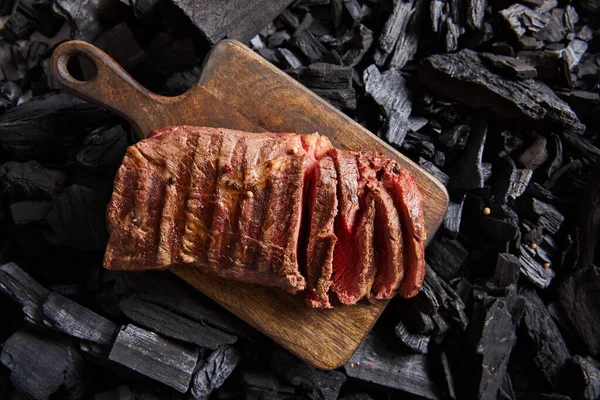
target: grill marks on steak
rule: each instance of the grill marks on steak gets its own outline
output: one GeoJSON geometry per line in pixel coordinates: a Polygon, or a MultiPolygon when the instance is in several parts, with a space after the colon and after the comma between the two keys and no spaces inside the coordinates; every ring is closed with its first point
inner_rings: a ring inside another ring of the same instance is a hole
{"type": "Polygon", "coordinates": [[[309,202],[308,209],[309,214],[308,219],[309,230],[308,237],[308,243],[306,247],[306,267],[307,289],[305,302],[308,306],[318,308],[331,308],[328,292],[332,282],[334,248],[338,240],[334,232],[334,222],[338,210],[337,187],[337,176],[335,166],[331,157],[325,155],[315,167],[312,184],[308,195],[309,202]]]}
{"type": "Polygon", "coordinates": [[[412,175],[393,161],[377,153],[360,153],[333,149],[328,139],[317,134],[307,135],[263,133],[258,134],[222,129],[183,126],[166,128],[152,133],[150,138],[130,147],[115,180],[115,187],[108,211],[110,238],[105,257],[105,268],[131,270],[168,268],[173,265],[189,265],[227,278],[282,288],[292,293],[306,289],[305,303],[310,307],[330,308],[330,291],[344,304],[354,304],[363,297],[390,298],[398,292],[404,297],[412,297],[419,291],[425,274],[424,251],[425,234],[421,194],[412,175]]]}

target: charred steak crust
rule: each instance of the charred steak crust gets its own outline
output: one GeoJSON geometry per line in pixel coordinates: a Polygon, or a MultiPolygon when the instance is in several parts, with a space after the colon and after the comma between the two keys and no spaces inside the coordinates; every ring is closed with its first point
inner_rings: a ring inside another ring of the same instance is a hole
{"type": "Polygon", "coordinates": [[[251,133],[225,129],[184,126],[176,126],[155,131],[147,138],[130,147],[117,174],[107,214],[110,237],[104,260],[106,269],[134,270],[166,269],[176,265],[190,266],[225,278],[281,288],[291,293],[305,290],[305,304],[310,307],[331,308],[331,292],[342,304],[353,304],[365,297],[392,298],[397,292],[404,297],[413,297],[420,290],[425,274],[424,249],[425,234],[421,193],[413,176],[395,162],[378,153],[361,153],[333,149],[328,139],[317,134],[305,135],[289,133],[251,133]]]}

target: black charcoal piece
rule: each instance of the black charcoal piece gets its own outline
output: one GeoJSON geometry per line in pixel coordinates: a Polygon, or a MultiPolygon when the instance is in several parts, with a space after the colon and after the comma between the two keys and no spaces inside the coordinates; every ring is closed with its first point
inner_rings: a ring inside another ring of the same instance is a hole
{"type": "Polygon", "coordinates": [[[133,294],[120,302],[120,307],[122,311],[128,318],[137,323],[162,335],[200,346],[212,349],[216,349],[225,344],[231,344],[235,342],[237,338],[220,330],[195,321],[180,315],[159,305],[146,301],[137,294],[133,294]]]}
{"type": "Polygon", "coordinates": [[[198,358],[198,349],[187,347],[170,340],[163,338],[155,333],[147,331],[129,323],[121,328],[110,352],[108,359],[173,388],[182,393],[187,392],[198,358]]]}
{"type": "Polygon", "coordinates": [[[230,375],[238,364],[240,357],[238,350],[231,346],[227,345],[215,349],[207,359],[199,362],[198,367],[192,380],[190,390],[191,397],[197,400],[202,400],[207,399],[212,392],[220,387],[230,375]]]}
{"type": "Polygon", "coordinates": [[[424,169],[440,181],[444,186],[448,185],[450,179],[448,175],[443,172],[435,165],[431,162],[420,157],[418,160],[418,164],[424,169]]]}
{"type": "Polygon", "coordinates": [[[445,130],[443,134],[439,137],[438,142],[445,148],[451,151],[461,150],[465,148],[467,144],[471,130],[470,126],[462,124],[460,125],[456,125],[448,130],[445,130]]]}
{"type": "Polygon", "coordinates": [[[337,108],[343,110],[351,111],[356,109],[356,94],[354,89],[311,89],[313,92],[327,101],[332,105],[337,108]]]}
{"type": "MultiPolygon", "coordinates": [[[[280,62],[280,60],[277,54],[277,51],[272,49],[267,48],[263,48],[263,49],[258,50],[258,53],[264,58],[268,61],[274,64],[278,65],[280,62]]],[[[298,66],[301,66],[301,63],[298,63],[298,66]]]]}
{"type": "Polygon", "coordinates": [[[485,15],[485,11],[487,4],[487,0],[470,0],[466,2],[466,23],[469,29],[473,31],[482,29],[484,23],[485,15]]]}
{"type": "Polygon", "coordinates": [[[554,206],[550,204],[544,202],[535,198],[531,198],[531,204],[534,214],[538,216],[538,224],[544,228],[547,231],[553,234],[556,234],[560,228],[564,220],[564,217],[560,211],[554,206]]]}
{"type": "Polygon", "coordinates": [[[555,8],[551,13],[547,14],[548,18],[548,23],[541,29],[532,33],[533,36],[539,40],[549,43],[555,43],[559,42],[565,38],[566,32],[564,24],[563,25],[564,10],[559,8],[555,8]]]}
{"type": "Polygon", "coordinates": [[[249,392],[256,393],[256,399],[266,398],[270,398],[277,399],[277,393],[280,387],[278,379],[273,373],[264,371],[252,370],[241,370],[240,377],[241,384],[248,395],[249,392]]]}
{"type": "Polygon", "coordinates": [[[464,156],[452,168],[450,172],[450,190],[470,190],[483,188],[484,182],[484,177],[482,167],[482,158],[488,130],[488,125],[486,121],[481,120],[476,123],[470,136],[464,156]]]}
{"type": "Polygon", "coordinates": [[[352,89],[352,68],[350,67],[324,63],[314,63],[309,66],[287,71],[286,72],[301,83],[311,89],[352,89]]]}
{"type": "Polygon", "coordinates": [[[322,61],[327,53],[327,49],[316,38],[311,32],[306,29],[298,30],[294,34],[292,38],[291,42],[297,50],[301,53],[312,63],[322,61]]]}
{"type": "Polygon", "coordinates": [[[118,331],[118,326],[114,323],[71,300],[57,293],[52,292],[43,304],[44,324],[53,329],[84,341],[81,346],[85,349],[88,343],[99,345],[104,349],[109,349],[118,331]]]}
{"type": "Polygon", "coordinates": [[[471,361],[473,377],[469,371],[470,378],[475,380],[471,390],[473,398],[486,399],[496,399],[496,396],[505,376],[510,355],[516,342],[516,325],[510,312],[506,299],[493,297],[477,290],[474,299],[473,314],[468,334],[469,346],[473,346],[473,357],[471,361]]]}
{"type": "Polygon", "coordinates": [[[77,185],[70,185],[60,195],[56,196],[53,207],[48,215],[47,220],[53,230],[63,243],[82,249],[104,249],[108,238],[108,233],[106,227],[106,206],[103,194],[83,186],[77,185]]]}
{"type": "Polygon", "coordinates": [[[545,172],[548,177],[552,176],[555,171],[562,166],[563,160],[563,149],[562,142],[560,138],[557,134],[553,132],[550,139],[550,154],[549,161],[545,169],[545,172]]]}
{"type": "Polygon", "coordinates": [[[543,29],[550,21],[551,17],[548,13],[542,12],[538,12],[522,4],[514,4],[509,7],[501,11],[500,14],[507,24],[517,37],[520,37],[527,33],[536,33],[543,29]]]}
{"type": "Polygon", "coordinates": [[[268,47],[271,48],[277,48],[279,47],[288,41],[291,37],[291,35],[285,30],[279,30],[269,36],[268,41],[268,47]]]}
{"type": "MultiPolygon", "coordinates": [[[[16,6],[12,14],[6,23],[5,30],[10,32],[19,39],[27,39],[31,33],[35,31],[40,33],[47,37],[52,37],[60,30],[63,20],[51,12],[51,6],[52,2],[45,1],[25,0],[16,1],[16,6]]],[[[13,36],[6,32],[6,36],[13,36]]],[[[6,5],[2,5],[1,8],[6,8],[6,5]]]]}
{"type": "Polygon", "coordinates": [[[353,29],[353,37],[350,43],[350,47],[347,51],[343,53],[342,58],[344,65],[354,67],[360,63],[369,49],[370,49],[373,42],[373,31],[361,24],[353,29]]]}
{"type": "Polygon", "coordinates": [[[509,198],[513,199],[513,200],[519,197],[524,193],[528,186],[533,174],[533,171],[526,169],[517,169],[515,164],[509,156],[506,156],[496,163],[497,179],[493,187],[494,189],[494,198],[498,204],[506,204],[509,198]]]}
{"type": "Polygon", "coordinates": [[[561,66],[563,62],[560,51],[550,51],[546,50],[542,51],[536,51],[524,50],[517,53],[518,58],[527,62],[536,68],[538,79],[553,81],[560,79],[561,73],[561,66]]]}
{"type": "Polygon", "coordinates": [[[336,29],[339,28],[340,25],[342,21],[343,4],[343,0],[330,0],[329,2],[330,8],[329,8],[333,24],[336,29]]]}
{"type": "Polygon", "coordinates": [[[576,175],[579,171],[583,169],[583,165],[581,160],[575,159],[576,160],[571,160],[568,164],[564,165],[557,170],[544,184],[544,188],[552,191],[556,186],[560,187],[560,184],[566,181],[572,181],[572,177],[576,175]]]}
{"type": "Polygon", "coordinates": [[[427,249],[426,258],[429,264],[438,274],[444,280],[449,281],[456,276],[460,268],[467,258],[469,253],[465,247],[456,239],[452,240],[438,235],[430,243],[427,249]]]}
{"type": "Polygon", "coordinates": [[[119,21],[119,16],[122,16],[125,9],[121,3],[108,0],[100,0],[82,3],[74,0],[57,0],[53,2],[53,11],[70,22],[71,27],[73,28],[72,37],[80,40],[93,41],[103,32],[113,25],[115,21],[119,21]]]}
{"type": "Polygon", "coordinates": [[[302,63],[298,57],[294,53],[288,49],[284,48],[277,49],[277,54],[285,66],[291,69],[297,69],[302,67],[302,63]]]}
{"type": "Polygon", "coordinates": [[[567,132],[563,132],[561,137],[565,140],[566,147],[569,147],[582,154],[582,156],[586,157],[594,161],[598,158],[600,158],[600,149],[589,142],[586,138],[582,138],[581,136],[567,132]]]}
{"type": "Polygon", "coordinates": [[[224,38],[234,39],[246,42],[257,34],[274,19],[290,4],[293,0],[264,0],[216,2],[205,0],[200,1],[192,0],[171,0],[190,20],[200,31],[210,44],[215,44],[224,38]]]}
{"type": "Polygon", "coordinates": [[[600,269],[594,266],[590,266],[579,270],[564,279],[558,287],[558,301],[581,339],[591,354],[597,358],[600,354],[600,314],[596,311],[600,309],[600,298],[596,295],[600,290],[600,269]]]}
{"type": "Polygon", "coordinates": [[[449,358],[446,351],[442,351],[440,354],[440,362],[442,369],[443,373],[444,383],[443,391],[450,400],[456,400],[456,393],[453,374],[452,375],[452,370],[449,358]]]}
{"type": "Polygon", "coordinates": [[[371,331],[355,353],[344,365],[344,369],[350,377],[388,387],[428,399],[437,399],[441,398],[440,390],[433,381],[427,360],[427,356],[422,354],[408,355],[393,350],[391,346],[371,331]]]}
{"type": "Polygon", "coordinates": [[[398,68],[399,69],[404,68],[408,62],[413,60],[417,52],[423,24],[427,14],[427,5],[425,2],[415,1],[410,19],[405,30],[401,32],[396,43],[394,50],[389,62],[390,67],[398,68]]]}
{"type": "Polygon", "coordinates": [[[26,320],[33,324],[41,324],[44,318],[42,310],[42,305],[48,296],[50,292],[36,281],[16,264],[11,262],[0,266],[0,291],[8,295],[21,304],[26,320]]]}
{"type": "Polygon", "coordinates": [[[94,41],[95,45],[104,51],[116,61],[120,65],[127,70],[133,69],[143,61],[147,57],[147,53],[143,49],[136,40],[133,32],[126,22],[122,22],[105,31],[94,41]]]}
{"type": "Polygon", "coordinates": [[[517,58],[506,56],[490,54],[491,53],[482,53],[481,57],[484,63],[485,63],[500,74],[505,75],[511,78],[526,79],[536,78],[537,74],[537,70],[531,65],[524,61],[517,58]]]}
{"type": "MultiPolygon", "coordinates": [[[[177,95],[182,94],[191,88],[197,81],[200,74],[200,70],[199,66],[196,66],[191,69],[184,71],[174,73],[167,78],[161,87],[160,94],[165,95],[177,95]]],[[[103,138],[106,133],[102,134],[102,132],[106,129],[99,128],[99,132],[102,136],[102,140],[98,139],[102,143],[108,142],[107,138],[103,138]]],[[[114,127],[110,130],[117,130],[117,127],[114,127]]],[[[262,55],[262,52],[258,52],[262,55]]],[[[114,153],[114,149],[113,151],[110,153],[114,153]]]]}
{"type": "Polygon", "coordinates": [[[526,80],[518,81],[505,79],[489,71],[482,63],[476,52],[466,49],[454,54],[438,54],[428,57],[421,61],[419,71],[419,79],[425,85],[443,95],[453,98],[477,109],[489,109],[500,117],[510,119],[520,117],[526,117],[537,121],[541,121],[559,129],[578,134],[584,133],[585,127],[566,103],[557,97],[549,87],[536,80],[526,80]]]}
{"type": "Polygon", "coordinates": [[[591,115],[592,110],[600,104],[600,94],[594,92],[579,90],[562,90],[556,92],[558,96],[567,102],[578,116],[582,120],[588,119],[591,115]]]}
{"type": "Polygon", "coordinates": [[[542,289],[548,287],[555,276],[556,275],[554,271],[551,267],[545,269],[544,265],[546,261],[539,257],[538,253],[528,245],[520,245],[520,251],[521,273],[529,279],[533,284],[542,289]]]}
{"type": "Polygon", "coordinates": [[[13,221],[16,225],[20,225],[32,223],[38,223],[44,221],[52,206],[52,202],[47,200],[27,200],[14,203],[10,205],[10,209],[13,221]]]}
{"type": "Polygon", "coordinates": [[[410,332],[404,322],[400,321],[395,327],[394,332],[399,341],[401,345],[413,352],[424,354],[427,354],[429,349],[428,349],[431,336],[410,332]]]}
{"type": "Polygon", "coordinates": [[[480,224],[482,229],[488,233],[492,237],[502,241],[507,242],[516,239],[519,234],[519,215],[507,206],[502,206],[500,207],[491,207],[491,214],[487,215],[481,214],[480,224]]]}
{"type": "Polygon", "coordinates": [[[500,253],[498,255],[490,281],[497,287],[504,288],[517,283],[519,277],[521,265],[519,258],[512,254],[508,253],[500,253]]]}
{"type": "Polygon", "coordinates": [[[559,330],[542,301],[534,289],[522,288],[519,292],[525,299],[525,311],[522,322],[525,329],[527,339],[533,353],[533,361],[538,370],[545,379],[547,384],[554,389],[560,388],[562,382],[561,377],[567,362],[571,356],[569,351],[559,330]]]}
{"type": "Polygon", "coordinates": [[[580,265],[584,267],[594,264],[599,265],[598,261],[600,257],[600,252],[598,252],[598,234],[600,226],[600,161],[597,161],[590,173],[587,182],[586,189],[579,203],[578,220],[579,233],[578,237],[580,253],[580,265]]]}
{"type": "Polygon", "coordinates": [[[379,70],[374,64],[364,69],[363,78],[365,85],[365,90],[381,108],[386,116],[385,136],[389,142],[397,146],[402,146],[407,133],[408,133],[407,122],[412,109],[412,94],[400,72],[394,69],[390,69],[382,73],[379,70]]]}
{"type": "Polygon", "coordinates": [[[63,172],[46,168],[34,160],[21,163],[10,161],[0,167],[0,176],[3,194],[12,201],[23,200],[34,198],[50,198],[57,194],[61,189],[66,178],[66,176],[63,172]]]}
{"type": "Polygon", "coordinates": [[[353,393],[347,394],[342,397],[340,397],[340,400],[373,400],[373,399],[369,394],[360,392],[358,393],[353,393]]]}
{"type": "Polygon", "coordinates": [[[600,366],[598,362],[590,357],[584,358],[578,355],[573,357],[573,362],[576,366],[583,389],[582,397],[587,400],[592,400],[600,398],[600,366]]]}
{"type": "Polygon", "coordinates": [[[10,371],[10,379],[12,384],[30,398],[43,399],[52,398],[52,394],[64,398],[83,398],[86,393],[86,363],[75,348],[57,339],[32,331],[22,329],[15,332],[4,344],[0,356],[0,360],[10,371]]]}
{"type": "Polygon", "coordinates": [[[377,66],[382,67],[385,63],[388,57],[393,51],[400,36],[404,36],[405,35],[414,10],[416,1],[414,0],[410,0],[406,1],[400,1],[394,2],[394,7],[381,32],[377,44],[377,50],[374,56],[374,60],[377,66]]]}
{"type": "Polygon", "coordinates": [[[452,239],[456,238],[460,230],[461,221],[464,203],[465,197],[463,194],[457,201],[452,200],[449,202],[448,209],[443,223],[446,231],[452,239]]]}
{"type": "Polygon", "coordinates": [[[540,135],[534,133],[532,141],[530,145],[517,157],[517,161],[523,169],[524,168],[531,170],[534,170],[544,163],[548,157],[548,153],[546,147],[547,142],[546,138],[540,135]]]}
{"type": "Polygon", "coordinates": [[[126,151],[127,145],[127,134],[122,126],[118,125],[113,127],[102,127],[91,132],[84,141],[84,147],[76,156],[79,163],[87,167],[96,168],[106,165],[120,165],[126,151]]]}

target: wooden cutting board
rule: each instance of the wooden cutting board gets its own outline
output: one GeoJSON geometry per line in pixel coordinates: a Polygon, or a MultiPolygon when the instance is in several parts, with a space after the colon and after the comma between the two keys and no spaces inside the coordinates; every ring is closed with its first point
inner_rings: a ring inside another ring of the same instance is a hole
{"type": "MultiPolygon", "coordinates": [[[[52,60],[52,73],[68,92],[122,115],[133,124],[141,140],[150,130],[172,125],[192,125],[229,128],[251,131],[262,131],[308,133],[317,132],[330,138],[334,146],[349,150],[377,150],[396,160],[414,174],[423,193],[425,222],[428,238],[432,237],[442,221],[447,209],[448,197],[444,186],[417,165],[239,42],[226,40],[215,46],[207,57],[199,80],[191,90],[177,97],[163,97],[148,91],[137,83],[109,56],[94,46],[80,41],[72,41],[61,44],[54,52],[52,60]],[[70,57],[77,55],[87,58],[96,66],[96,77],[84,82],[71,77],[67,67],[70,57]]],[[[319,310],[306,308],[301,297],[288,294],[280,290],[226,280],[189,268],[173,269],[175,274],[260,331],[310,364],[323,369],[332,369],[341,365],[352,355],[389,302],[380,300],[374,304],[363,302],[354,306],[339,306],[329,310],[319,310]]]]}

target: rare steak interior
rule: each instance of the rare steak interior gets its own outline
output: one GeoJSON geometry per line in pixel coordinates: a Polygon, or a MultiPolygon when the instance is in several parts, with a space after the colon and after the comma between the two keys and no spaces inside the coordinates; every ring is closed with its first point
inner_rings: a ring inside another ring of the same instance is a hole
{"type": "Polygon", "coordinates": [[[425,267],[423,256],[425,236],[421,193],[412,175],[395,162],[376,153],[363,153],[334,149],[326,136],[286,133],[250,133],[226,129],[180,126],[155,131],[147,138],[130,147],[118,172],[108,210],[109,240],[104,261],[106,269],[123,270],[167,269],[176,265],[188,265],[225,278],[281,288],[291,293],[305,291],[305,302],[308,307],[331,308],[333,297],[343,304],[354,304],[364,298],[386,299],[400,293],[404,298],[417,295],[424,279],[425,267]]]}

